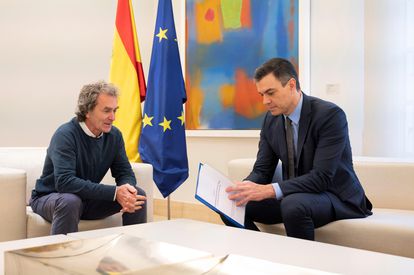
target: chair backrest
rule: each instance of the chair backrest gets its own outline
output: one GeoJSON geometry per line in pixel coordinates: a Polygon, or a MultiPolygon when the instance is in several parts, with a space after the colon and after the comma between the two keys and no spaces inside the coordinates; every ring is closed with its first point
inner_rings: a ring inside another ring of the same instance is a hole
{"type": "MultiPolygon", "coordinates": [[[[36,181],[41,175],[46,155],[46,147],[0,147],[0,167],[20,169],[26,171],[27,180],[26,187],[26,203],[28,204],[31,194],[31,192],[35,185],[36,181]]],[[[102,182],[109,184],[114,184],[114,181],[109,170],[102,182]]]]}
{"type": "Polygon", "coordinates": [[[240,181],[247,177],[252,170],[255,162],[255,159],[251,158],[245,158],[241,159],[234,159],[229,161],[227,166],[228,170],[228,175],[231,180],[236,181],[240,181]]]}
{"type": "Polygon", "coordinates": [[[30,199],[31,191],[34,187],[36,181],[41,175],[46,154],[46,148],[42,147],[0,147],[0,167],[3,167],[19,169],[26,171],[27,180],[26,189],[26,203],[30,199]]]}
{"type": "MultiPolygon", "coordinates": [[[[397,209],[414,210],[414,160],[408,159],[383,158],[367,157],[354,157],[354,168],[359,179],[365,191],[367,196],[376,208],[384,208],[397,209]]],[[[228,171],[229,177],[233,180],[241,180],[249,174],[253,167],[255,159],[250,158],[248,159],[237,159],[231,160],[228,164],[228,171]]]]}
{"type": "Polygon", "coordinates": [[[354,157],[354,168],[362,185],[363,186],[367,196],[376,208],[386,208],[397,209],[414,210],[414,160],[384,158],[362,157],[354,157]]]}

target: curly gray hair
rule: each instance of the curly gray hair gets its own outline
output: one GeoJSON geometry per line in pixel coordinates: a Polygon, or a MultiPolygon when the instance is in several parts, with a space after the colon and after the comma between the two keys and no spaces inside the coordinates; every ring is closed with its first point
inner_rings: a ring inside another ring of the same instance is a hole
{"type": "Polygon", "coordinates": [[[82,122],[86,120],[86,114],[94,109],[97,104],[97,99],[100,94],[107,94],[116,97],[119,95],[118,88],[112,84],[104,81],[97,81],[99,82],[84,85],[81,90],[79,96],[78,100],[77,109],[75,113],[79,122],[82,122]]]}

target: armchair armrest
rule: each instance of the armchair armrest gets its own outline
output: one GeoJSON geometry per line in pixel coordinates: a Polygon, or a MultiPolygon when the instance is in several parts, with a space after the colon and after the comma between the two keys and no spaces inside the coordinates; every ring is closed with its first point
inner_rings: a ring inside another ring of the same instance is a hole
{"type": "Polygon", "coordinates": [[[134,171],[137,182],[137,186],[138,186],[143,189],[146,193],[147,201],[147,221],[149,222],[153,221],[153,189],[154,185],[153,178],[153,169],[152,165],[144,163],[131,163],[132,169],[134,171]]]}
{"type": "Polygon", "coordinates": [[[22,170],[7,168],[0,168],[0,218],[2,226],[0,226],[0,241],[6,241],[26,238],[26,172],[22,170]]]}

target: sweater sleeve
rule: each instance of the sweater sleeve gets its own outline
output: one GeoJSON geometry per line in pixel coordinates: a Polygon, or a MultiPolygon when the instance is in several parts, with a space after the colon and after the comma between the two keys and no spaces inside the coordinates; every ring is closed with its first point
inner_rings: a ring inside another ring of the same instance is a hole
{"type": "Polygon", "coordinates": [[[124,143],[121,133],[117,133],[117,137],[115,153],[115,157],[111,165],[111,171],[112,175],[115,179],[117,186],[119,186],[127,183],[131,185],[136,186],[136,179],[133,171],[129,161],[126,154],[124,143]]]}
{"type": "Polygon", "coordinates": [[[77,151],[76,140],[70,133],[62,131],[57,131],[53,137],[48,152],[54,166],[55,188],[59,193],[72,193],[77,195],[83,199],[96,199],[112,201],[116,187],[97,183],[77,177],[76,174],[76,163],[77,151]]]}

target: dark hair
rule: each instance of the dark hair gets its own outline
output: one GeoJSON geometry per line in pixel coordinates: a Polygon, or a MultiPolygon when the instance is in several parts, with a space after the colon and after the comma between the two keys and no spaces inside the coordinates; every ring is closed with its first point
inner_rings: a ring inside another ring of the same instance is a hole
{"type": "Polygon", "coordinates": [[[292,77],[296,80],[296,89],[300,91],[300,85],[297,72],[291,62],[285,59],[281,58],[272,58],[263,64],[255,70],[254,78],[256,82],[260,80],[270,73],[273,73],[274,77],[278,79],[281,83],[283,88],[292,77]]]}
{"type": "Polygon", "coordinates": [[[77,109],[75,113],[79,122],[82,122],[86,120],[86,114],[94,109],[97,104],[97,99],[100,94],[107,94],[111,96],[118,97],[118,89],[114,85],[110,83],[106,83],[105,81],[98,81],[98,82],[85,85],[82,88],[79,95],[77,109]]]}

